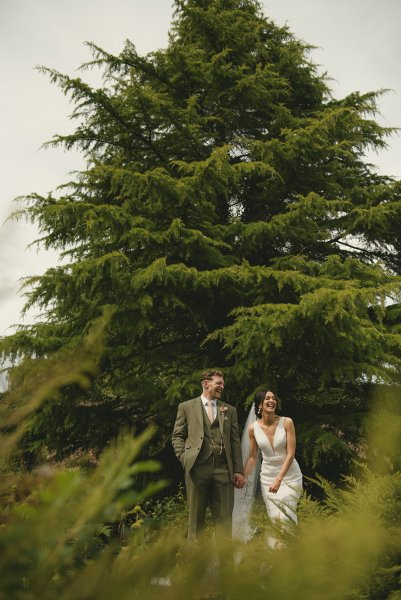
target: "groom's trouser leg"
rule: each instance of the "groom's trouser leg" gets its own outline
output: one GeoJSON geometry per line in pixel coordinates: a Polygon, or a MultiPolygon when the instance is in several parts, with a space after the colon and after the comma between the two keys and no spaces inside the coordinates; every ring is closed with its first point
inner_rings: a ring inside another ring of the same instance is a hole
{"type": "Polygon", "coordinates": [[[234,500],[234,491],[227,463],[223,464],[216,463],[214,468],[210,502],[211,511],[215,525],[216,535],[216,545],[219,567],[219,577],[225,578],[232,573],[233,568],[232,553],[230,549],[230,542],[232,535],[232,515],[234,500]]]}
{"type": "Polygon", "coordinates": [[[213,475],[210,500],[210,506],[214,522],[215,522],[218,536],[230,539],[232,530],[232,516],[234,501],[234,489],[231,480],[227,464],[215,464],[213,475]]]}
{"type": "Polygon", "coordinates": [[[213,457],[211,456],[206,461],[197,461],[189,473],[186,471],[186,479],[187,499],[189,511],[188,532],[188,541],[194,541],[204,526],[207,506],[208,506],[211,487],[213,476],[213,457]]]}

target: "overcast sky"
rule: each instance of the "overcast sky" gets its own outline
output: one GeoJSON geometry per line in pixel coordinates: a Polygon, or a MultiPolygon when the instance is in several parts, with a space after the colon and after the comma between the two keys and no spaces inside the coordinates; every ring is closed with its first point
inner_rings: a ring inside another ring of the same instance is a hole
{"type": "MultiPolygon", "coordinates": [[[[15,197],[33,192],[46,193],[67,180],[69,171],[83,167],[79,155],[61,150],[40,150],[41,145],[56,133],[67,133],[73,129],[68,117],[71,107],[59,89],[34,69],[35,65],[45,65],[75,76],[77,67],[91,58],[84,41],[92,41],[112,53],[120,53],[125,39],[130,39],[141,53],[165,47],[173,10],[171,0],[40,0],[0,0],[0,53],[2,84],[0,99],[1,130],[0,275],[0,335],[11,333],[13,324],[27,322],[33,318],[32,313],[23,321],[20,315],[23,304],[19,289],[22,277],[43,273],[46,268],[57,263],[57,256],[53,253],[26,248],[37,236],[35,228],[23,222],[4,222],[17,206],[12,202],[15,197]]],[[[287,23],[296,36],[317,47],[311,57],[333,78],[332,87],[335,96],[340,97],[356,90],[363,92],[385,88],[393,89],[380,102],[381,115],[380,122],[387,126],[401,127],[401,38],[399,31],[401,20],[401,0],[263,0],[265,14],[281,25],[287,23]]],[[[394,135],[387,151],[369,158],[385,173],[401,177],[401,136],[394,135]]],[[[82,73],[83,78],[93,81],[93,75],[82,73]]]]}

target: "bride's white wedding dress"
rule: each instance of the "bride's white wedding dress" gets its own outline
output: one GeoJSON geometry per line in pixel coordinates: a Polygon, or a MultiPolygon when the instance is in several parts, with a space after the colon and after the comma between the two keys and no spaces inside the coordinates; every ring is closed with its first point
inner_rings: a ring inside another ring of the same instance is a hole
{"type": "Polygon", "coordinates": [[[268,514],[271,519],[291,520],[293,522],[297,522],[296,508],[302,491],[302,474],[298,462],[294,459],[283,479],[277,492],[269,492],[269,487],[275,480],[286,458],[287,451],[286,446],[286,431],[284,425],[285,421],[285,417],[280,417],[274,434],[273,445],[257,421],[254,422],[254,431],[256,442],[262,453],[262,462],[260,474],[260,479],[262,494],[268,514]]]}
{"type": "MultiPolygon", "coordinates": [[[[298,462],[294,459],[285,475],[277,492],[269,492],[269,487],[275,480],[286,458],[287,452],[286,446],[287,438],[284,425],[286,417],[280,417],[275,432],[272,445],[266,434],[256,420],[254,420],[254,435],[262,456],[262,461],[260,471],[260,481],[262,493],[268,515],[273,520],[278,519],[288,521],[297,522],[296,508],[302,491],[302,474],[298,462]]],[[[253,483],[248,483],[243,490],[235,490],[235,499],[233,515],[233,537],[247,542],[253,535],[249,523],[249,514],[251,510],[256,487],[253,483]]],[[[275,538],[268,536],[268,545],[274,547],[276,542],[275,538]]],[[[248,435],[248,423],[243,435],[243,443],[248,435]]],[[[243,444],[243,457],[245,463],[247,458],[246,449],[243,444]]]]}

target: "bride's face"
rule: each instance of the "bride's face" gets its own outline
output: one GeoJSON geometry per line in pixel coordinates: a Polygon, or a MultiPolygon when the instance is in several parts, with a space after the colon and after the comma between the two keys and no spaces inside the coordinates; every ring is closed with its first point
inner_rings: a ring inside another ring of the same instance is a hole
{"type": "Polygon", "coordinates": [[[273,392],[269,391],[266,394],[264,399],[261,405],[261,408],[263,412],[275,412],[277,406],[277,402],[273,392]]]}

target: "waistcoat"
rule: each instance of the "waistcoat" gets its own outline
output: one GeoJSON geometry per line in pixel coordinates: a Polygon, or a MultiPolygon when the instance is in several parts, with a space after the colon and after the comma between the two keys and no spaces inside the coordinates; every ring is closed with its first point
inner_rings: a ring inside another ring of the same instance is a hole
{"type": "Polygon", "coordinates": [[[203,415],[204,437],[200,451],[197,459],[206,460],[213,454],[216,462],[218,463],[227,464],[227,461],[219,423],[218,414],[211,424],[205,410],[202,408],[203,415]]]}

